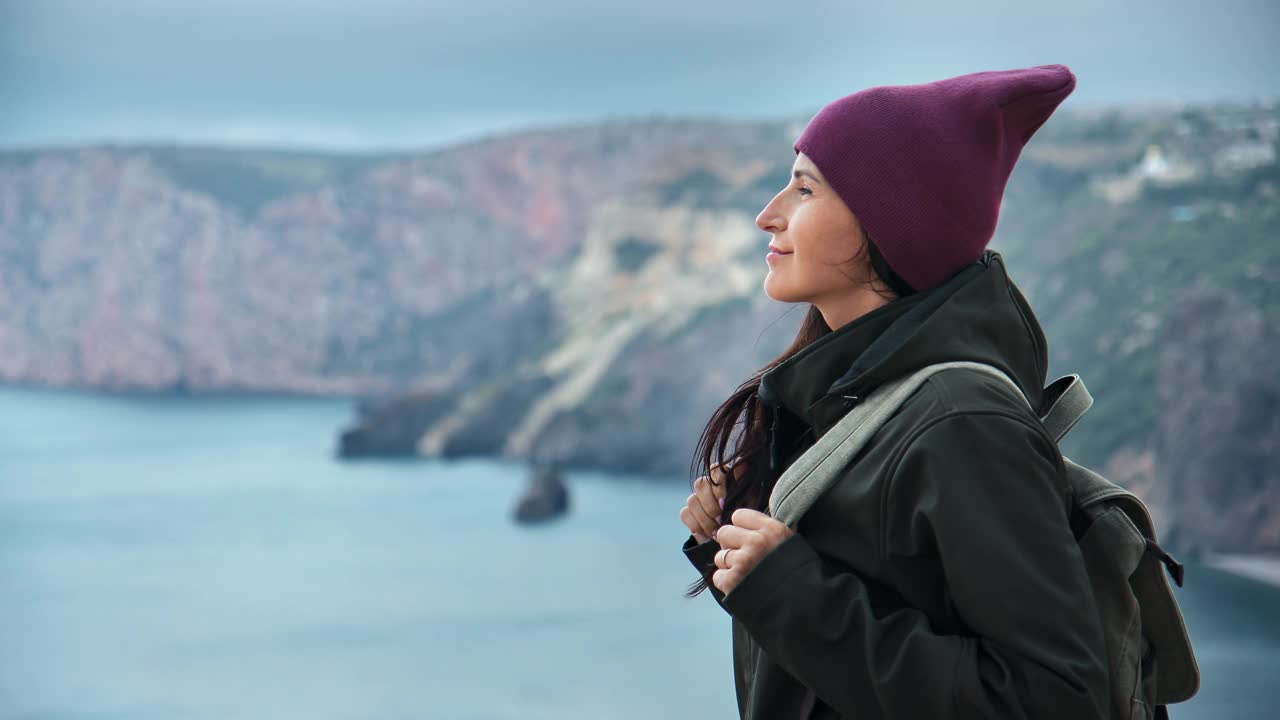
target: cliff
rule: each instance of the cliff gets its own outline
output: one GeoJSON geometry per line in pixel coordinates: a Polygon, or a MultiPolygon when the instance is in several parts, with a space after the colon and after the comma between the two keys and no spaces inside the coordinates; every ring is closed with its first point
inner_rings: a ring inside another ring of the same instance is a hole
{"type": "MultiPolygon", "coordinates": [[[[787,346],[804,309],[773,303],[761,291],[765,237],[753,217],[787,180],[798,122],[748,123],[650,119],[523,132],[426,153],[360,156],[164,147],[93,147],[0,153],[0,382],[167,392],[283,391],[359,397],[354,424],[339,437],[340,455],[548,457],[572,466],[683,477],[701,426],[728,391],[787,346]]],[[[1038,133],[1011,177],[994,242],[1046,327],[1053,376],[1079,371],[1095,396],[1095,407],[1064,442],[1064,451],[1147,496],[1176,548],[1280,549],[1277,376],[1266,359],[1276,355],[1280,290],[1280,165],[1276,160],[1280,113],[1275,106],[1222,106],[1149,113],[1060,113],[1038,133]]]]}

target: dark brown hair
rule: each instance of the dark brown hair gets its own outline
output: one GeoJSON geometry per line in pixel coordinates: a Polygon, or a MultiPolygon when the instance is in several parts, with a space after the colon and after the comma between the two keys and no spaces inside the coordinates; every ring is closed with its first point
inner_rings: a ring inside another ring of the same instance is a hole
{"type": "MultiPolygon", "coordinates": [[[[735,478],[732,472],[725,472],[726,492],[722,518],[729,518],[735,510],[744,507],[766,512],[769,496],[783,468],[770,470],[766,410],[759,401],[758,392],[762,375],[832,331],[816,306],[810,304],[796,337],[787,349],[744,382],[714,411],[697,444],[690,470],[693,478],[710,475],[713,464],[728,467],[739,460],[747,463],[741,477],[735,478]],[[726,450],[732,441],[733,450],[726,455],[726,450]]],[[[863,232],[869,265],[888,291],[869,283],[877,293],[892,300],[916,292],[907,282],[892,270],[868,234],[863,232]]],[[[698,578],[685,594],[693,598],[707,588],[706,579],[698,578]]],[[[861,250],[843,264],[856,262],[863,254],[861,250]]]]}

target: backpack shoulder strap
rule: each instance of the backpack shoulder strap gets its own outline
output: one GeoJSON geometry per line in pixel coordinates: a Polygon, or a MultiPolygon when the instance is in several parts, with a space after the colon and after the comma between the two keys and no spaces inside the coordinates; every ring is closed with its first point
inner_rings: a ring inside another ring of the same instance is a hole
{"type": "MultiPolygon", "coordinates": [[[[1045,402],[1049,408],[1042,417],[1043,424],[1055,441],[1060,441],[1093,404],[1093,399],[1078,374],[1071,374],[1057,379],[1045,389],[1045,402]]],[[[1007,378],[1002,371],[1001,376],[1007,378]]]]}
{"type": "MultiPolygon", "coordinates": [[[[1040,418],[1046,430],[1056,442],[1060,441],[1093,404],[1093,399],[1079,375],[1071,374],[1059,378],[1044,389],[1044,402],[1049,408],[1042,415],[1038,408],[1031,408],[1040,418]]],[[[975,369],[1002,380],[1013,389],[1030,406],[1030,402],[1017,384],[1005,372],[994,366],[984,363],[965,363],[975,369]]]]}
{"type": "Polygon", "coordinates": [[[770,515],[793,527],[817,498],[834,483],[842,471],[879,429],[932,374],[945,370],[962,367],[996,373],[1009,380],[1001,371],[986,364],[968,361],[951,361],[930,365],[877,387],[789,465],[776,482],[769,500],[770,515]]]}

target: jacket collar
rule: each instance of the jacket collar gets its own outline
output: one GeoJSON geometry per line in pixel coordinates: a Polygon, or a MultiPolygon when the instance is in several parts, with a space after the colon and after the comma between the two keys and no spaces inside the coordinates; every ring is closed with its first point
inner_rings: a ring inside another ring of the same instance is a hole
{"type": "Polygon", "coordinates": [[[770,428],[771,459],[775,467],[809,435],[816,439],[843,416],[853,403],[880,384],[933,363],[954,360],[973,360],[999,366],[1017,382],[1030,402],[1039,407],[1047,370],[1047,349],[1043,333],[1028,303],[1007,275],[1001,254],[987,249],[982,257],[937,287],[890,302],[830,332],[761,376],[759,399],[771,413],[770,428]]]}
{"type": "Polygon", "coordinates": [[[912,308],[920,304],[924,294],[918,293],[892,301],[873,310],[828,333],[764,374],[761,379],[759,394],[761,402],[774,407],[780,407],[807,425],[820,427],[824,424],[822,409],[828,398],[845,399],[839,388],[839,381],[854,365],[859,356],[912,308]]]}

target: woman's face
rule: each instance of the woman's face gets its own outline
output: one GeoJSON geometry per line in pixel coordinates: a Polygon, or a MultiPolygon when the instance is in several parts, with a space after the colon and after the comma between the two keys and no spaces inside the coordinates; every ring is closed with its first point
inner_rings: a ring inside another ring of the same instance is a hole
{"type": "Polygon", "coordinates": [[[765,293],[774,300],[791,303],[807,302],[819,305],[844,304],[849,296],[866,282],[870,270],[863,247],[862,230],[855,216],[823,178],[815,164],[803,153],[798,152],[789,184],[772,199],[756,218],[756,225],[772,235],[770,246],[787,254],[770,254],[766,259],[769,269],[764,285],[765,293]]]}

